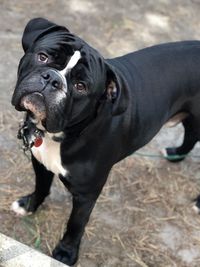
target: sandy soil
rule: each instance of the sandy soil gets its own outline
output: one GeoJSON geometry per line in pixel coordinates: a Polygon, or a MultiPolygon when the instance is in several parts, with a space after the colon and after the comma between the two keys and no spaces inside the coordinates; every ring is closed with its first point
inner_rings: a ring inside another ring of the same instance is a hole
{"type": "MultiPolygon", "coordinates": [[[[16,139],[16,133],[21,115],[14,111],[10,103],[12,92],[15,84],[18,61],[22,54],[21,43],[21,36],[25,25],[30,18],[42,16],[64,25],[79,35],[100,51],[106,57],[117,56],[153,44],[179,40],[200,39],[200,22],[199,17],[200,1],[196,0],[139,0],[122,0],[98,1],[84,0],[52,1],[0,0],[0,7],[0,104],[0,231],[49,255],[62,234],[66,219],[69,215],[71,206],[71,197],[57,178],[54,183],[52,193],[36,214],[23,218],[16,217],[10,210],[10,206],[13,200],[31,191],[34,187],[33,174],[29,160],[24,156],[16,139]]],[[[194,213],[192,209],[192,202],[200,190],[200,174],[199,170],[200,150],[198,145],[184,162],[177,164],[168,163],[160,155],[160,149],[166,146],[180,144],[182,137],[182,130],[180,126],[173,129],[163,129],[145,148],[114,166],[107,183],[96,205],[82,242],[78,267],[114,267],[118,266],[145,267],[197,267],[200,263],[200,216],[194,213]]]]}

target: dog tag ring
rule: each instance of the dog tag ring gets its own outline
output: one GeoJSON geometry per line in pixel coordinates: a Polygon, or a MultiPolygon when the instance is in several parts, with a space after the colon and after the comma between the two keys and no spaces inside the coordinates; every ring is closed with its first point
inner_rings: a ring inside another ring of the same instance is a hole
{"type": "Polygon", "coordinates": [[[36,129],[34,134],[35,138],[33,144],[33,146],[38,147],[43,143],[42,135],[43,137],[42,131],[41,131],[37,129],[36,129]]]}
{"type": "Polygon", "coordinates": [[[18,133],[18,138],[23,140],[23,147],[24,152],[31,149],[31,147],[36,146],[34,147],[39,147],[43,142],[43,138],[44,134],[43,131],[40,130],[36,128],[36,127],[34,124],[27,120],[25,120],[20,126],[18,133]]]}
{"type": "Polygon", "coordinates": [[[34,146],[37,147],[39,147],[43,142],[43,141],[41,137],[37,137],[34,142],[34,146]]]}

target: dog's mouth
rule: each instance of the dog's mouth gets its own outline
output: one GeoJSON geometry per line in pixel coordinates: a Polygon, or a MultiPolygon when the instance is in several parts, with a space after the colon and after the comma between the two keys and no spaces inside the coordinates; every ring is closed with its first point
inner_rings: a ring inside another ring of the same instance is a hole
{"type": "Polygon", "coordinates": [[[21,100],[20,104],[21,108],[29,112],[39,123],[39,121],[44,122],[46,118],[46,109],[45,104],[44,97],[41,93],[37,92],[35,92],[24,96],[21,100]]]}

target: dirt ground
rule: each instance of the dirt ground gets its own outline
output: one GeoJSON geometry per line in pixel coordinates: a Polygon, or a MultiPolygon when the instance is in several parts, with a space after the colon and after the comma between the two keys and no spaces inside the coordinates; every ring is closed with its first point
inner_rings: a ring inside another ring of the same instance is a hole
{"type": "MultiPolygon", "coordinates": [[[[109,0],[105,1],[97,0],[66,0],[52,1],[0,0],[0,141],[0,232],[38,249],[49,255],[59,239],[65,227],[65,222],[69,215],[71,206],[71,197],[56,177],[51,194],[36,214],[23,218],[16,217],[10,210],[11,203],[20,196],[31,192],[34,186],[33,173],[29,160],[25,157],[16,138],[16,134],[21,116],[11,106],[10,101],[16,78],[17,64],[22,55],[21,36],[25,25],[30,18],[41,16],[67,26],[72,31],[79,35],[100,51],[106,57],[118,56],[128,52],[154,44],[159,43],[179,40],[200,39],[200,0],[109,0]]],[[[176,267],[195,267],[200,266],[200,216],[194,213],[192,209],[192,201],[197,195],[200,190],[200,174],[199,169],[200,149],[198,144],[189,157],[185,161],[178,164],[169,163],[161,157],[159,150],[166,146],[176,145],[182,141],[182,130],[180,126],[173,129],[163,129],[146,147],[114,166],[104,189],[93,212],[82,242],[79,260],[76,266],[81,267],[176,267]]]]}

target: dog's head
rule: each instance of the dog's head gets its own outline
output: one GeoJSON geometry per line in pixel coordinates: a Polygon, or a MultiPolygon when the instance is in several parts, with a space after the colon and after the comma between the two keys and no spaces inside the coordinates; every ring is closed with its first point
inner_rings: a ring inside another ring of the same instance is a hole
{"type": "MultiPolygon", "coordinates": [[[[81,39],[75,35],[71,33],[64,27],[55,24],[45,19],[39,18],[30,21],[25,28],[22,40],[22,45],[25,53],[20,61],[18,71],[18,79],[12,99],[12,103],[18,111],[26,111],[35,119],[36,123],[41,123],[45,127],[47,131],[54,133],[62,131],[67,127],[76,125],[91,116],[95,116],[100,99],[104,97],[112,102],[119,96],[120,84],[114,72],[100,54],[81,39]]],[[[118,108],[113,113],[118,114],[124,108],[117,104],[118,108]]]]}

